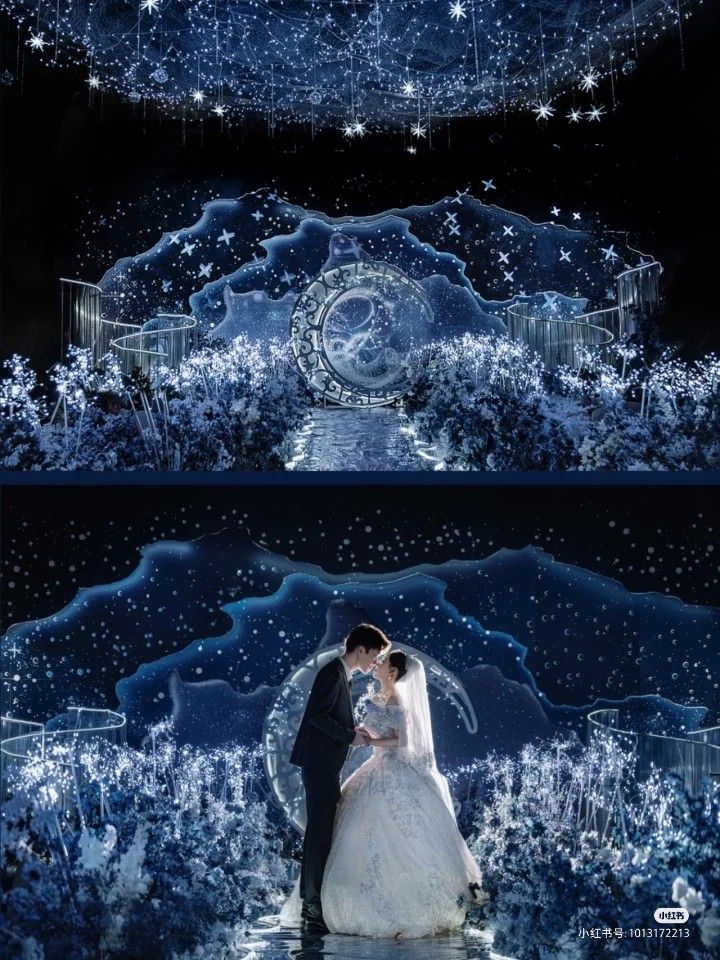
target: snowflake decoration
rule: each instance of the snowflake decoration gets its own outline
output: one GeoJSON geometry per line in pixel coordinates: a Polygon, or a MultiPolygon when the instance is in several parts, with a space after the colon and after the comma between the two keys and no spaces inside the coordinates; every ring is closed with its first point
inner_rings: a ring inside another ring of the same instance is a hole
{"type": "Polygon", "coordinates": [[[461,19],[467,19],[466,4],[460,0],[454,0],[456,1],[450,4],[450,15],[457,23],[461,19]]]}
{"type": "Polygon", "coordinates": [[[364,137],[367,132],[366,121],[360,121],[357,118],[351,122],[345,122],[341,129],[342,135],[348,139],[356,137],[364,137]]]}
{"type": "Polygon", "coordinates": [[[550,102],[543,103],[539,101],[533,109],[536,115],[537,121],[549,119],[555,112],[555,108],[551,106],[550,102]]]}
{"type": "Polygon", "coordinates": [[[580,88],[586,92],[591,92],[598,86],[599,73],[593,68],[591,68],[581,75],[580,88]]]}

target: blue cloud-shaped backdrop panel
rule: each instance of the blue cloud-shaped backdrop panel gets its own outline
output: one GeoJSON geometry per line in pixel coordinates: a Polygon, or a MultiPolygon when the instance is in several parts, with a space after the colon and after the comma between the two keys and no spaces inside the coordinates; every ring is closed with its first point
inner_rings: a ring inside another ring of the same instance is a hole
{"type": "Polygon", "coordinates": [[[227,338],[243,333],[253,338],[288,337],[291,308],[302,290],[323,270],[330,256],[334,237],[341,235],[365,257],[395,266],[423,288],[434,312],[443,320],[438,325],[438,337],[503,331],[507,307],[518,300],[535,300],[541,312],[550,308],[552,316],[568,316],[590,305],[601,306],[613,301],[617,276],[643,259],[623,238],[550,223],[534,223],[520,215],[461,194],[430,205],[387,211],[372,217],[333,217],[289,203],[265,188],[234,199],[209,201],[197,223],[165,233],[151,249],[119,260],[99,282],[126,322],[143,323],[158,312],[193,312],[202,330],[227,338]]]}
{"type": "MultiPolygon", "coordinates": [[[[127,712],[131,736],[141,737],[148,724],[167,717],[172,704],[189,740],[212,740],[234,729],[251,738],[257,736],[267,710],[291,668],[320,648],[340,642],[351,625],[365,618],[378,622],[394,640],[425,651],[458,677],[472,695],[482,743],[515,743],[528,717],[527,731],[580,730],[591,707],[623,703],[645,730],[682,733],[718,716],[720,704],[712,680],[712,639],[720,628],[720,609],[685,605],[675,597],[631,593],[619,583],[579,567],[561,563],[537,548],[498,551],[485,559],[429,564],[392,574],[333,575],[311,565],[294,562],[227,532],[188,543],[158,543],[147,547],[138,568],[125,581],[84,589],[68,607],[48,618],[14,626],[2,641],[5,654],[13,647],[17,673],[5,681],[6,700],[14,714],[44,718],[62,711],[68,702],[123,708],[127,712]],[[188,721],[189,696],[204,704],[205,729],[188,721]],[[490,703],[505,703],[503,723],[494,728],[490,703]],[[237,703],[237,717],[220,705],[213,711],[208,702],[237,703]],[[210,687],[190,688],[181,685],[210,683],[210,687]],[[179,690],[187,693],[184,709],[179,690]]],[[[459,751],[465,737],[450,711],[447,722],[459,731],[452,741],[459,751]]]]}

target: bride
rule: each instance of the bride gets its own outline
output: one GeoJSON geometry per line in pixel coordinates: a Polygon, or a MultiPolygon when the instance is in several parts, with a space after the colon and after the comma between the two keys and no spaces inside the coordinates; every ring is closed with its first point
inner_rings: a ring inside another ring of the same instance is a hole
{"type": "MultiPolygon", "coordinates": [[[[322,882],[321,898],[324,921],[330,932],[374,937],[416,938],[438,934],[461,926],[467,913],[468,889],[476,899],[487,897],[480,889],[480,871],[458,829],[448,786],[436,765],[424,666],[420,660],[397,650],[377,658],[374,674],[382,688],[360,699],[365,706],[364,726],[374,753],[343,783],[333,830],[333,839],[322,882]]],[[[301,903],[298,883],[280,913],[281,924],[299,924],[301,903]]]]}

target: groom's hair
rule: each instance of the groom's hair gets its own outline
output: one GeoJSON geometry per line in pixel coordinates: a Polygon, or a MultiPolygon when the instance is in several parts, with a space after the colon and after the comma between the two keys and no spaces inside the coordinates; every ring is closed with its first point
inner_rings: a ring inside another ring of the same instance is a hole
{"type": "Polygon", "coordinates": [[[362,623],[352,629],[345,639],[345,652],[350,653],[361,646],[368,650],[376,650],[381,651],[390,646],[390,642],[386,635],[379,628],[367,623],[362,623]]]}

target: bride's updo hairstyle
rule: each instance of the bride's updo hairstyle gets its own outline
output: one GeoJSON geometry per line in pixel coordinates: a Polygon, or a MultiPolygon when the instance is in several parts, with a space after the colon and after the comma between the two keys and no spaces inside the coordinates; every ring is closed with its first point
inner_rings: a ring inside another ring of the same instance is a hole
{"type": "Polygon", "coordinates": [[[399,681],[407,673],[407,658],[405,653],[399,650],[394,650],[388,656],[388,661],[391,667],[395,668],[397,671],[395,682],[399,681]]]}

